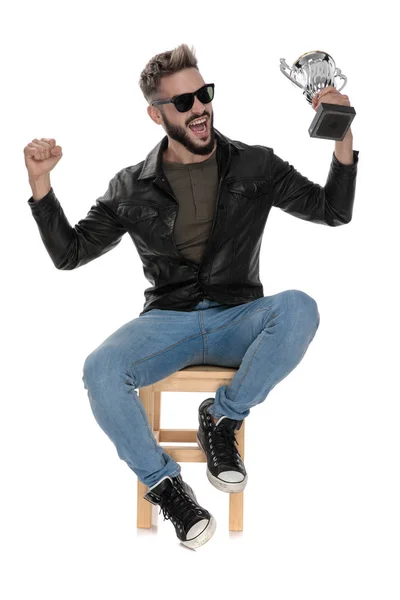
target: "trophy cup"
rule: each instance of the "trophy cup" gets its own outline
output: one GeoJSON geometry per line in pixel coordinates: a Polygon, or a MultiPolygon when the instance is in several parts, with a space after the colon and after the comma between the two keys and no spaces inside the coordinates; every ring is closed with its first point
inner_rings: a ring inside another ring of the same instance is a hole
{"type": "MultiPolygon", "coordinates": [[[[335,76],[345,81],[338,91],[346,85],[347,79],[335,65],[333,58],[325,52],[316,50],[305,53],[296,61],[292,67],[288,66],[284,58],[280,58],[280,69],[284,75],[290,79],[292,83],[303,89],[303,94],[311,105],[315,95],[322,89],[328,86],[338,87],[335,84],[335,76]]],[[[355,116],[356,110],[352,107],[328,103],[322,101],[308,130],[311,137],[342,141],[355,116]]]]}

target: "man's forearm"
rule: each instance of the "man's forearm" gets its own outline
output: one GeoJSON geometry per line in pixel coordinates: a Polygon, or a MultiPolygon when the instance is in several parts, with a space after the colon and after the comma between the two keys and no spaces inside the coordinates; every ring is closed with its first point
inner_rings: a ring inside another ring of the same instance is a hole
{"type": "Polygon", "coordinates": [[[32,191],[32,196],[35,201],[39,200],[46,196],[51,188],[50,175],[49,173],[35,180],[29,179],[29,181],[32,191]]]}
{"type": "Polygon", "coordinates": [[[353,164],[353,137],[352,132],[350,127],[342,141],[335,141],[335,149],[334,153],[339,162],[346,165],[350,165],[353,164]]]}

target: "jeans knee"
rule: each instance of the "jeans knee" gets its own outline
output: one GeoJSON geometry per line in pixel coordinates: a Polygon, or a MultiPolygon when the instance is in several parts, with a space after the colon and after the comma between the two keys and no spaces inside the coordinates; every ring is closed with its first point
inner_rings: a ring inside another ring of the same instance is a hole
{"type": "Polygon", "coordinates": [[[301,312],[313,326],[315,330],[319,328],[320,318],[317,302],[311,296],[304,292],[300,290],[289,290],[292,296],[292,300],[301,312]]]}
{"type": "Polygon", "coordinates": [[[91,388],[93,391],[101,388],[118,385],[122,382],[125,383],[135,384],[135,380],[130,371],[129,365],[123,352],[112,346],[103,345],[95,349],[92,353],[88,355],[84,362],[82,380],[86,389],[91,388]]]}
{"type": "Polygon", "coordinates": [[[86,358],[83,367],[82,381],[86,390],[92,383],[98,379],[99,375],[104,369],[104,360],[101,360],[100,353],[96,350],[89,354],[86,358]]]}

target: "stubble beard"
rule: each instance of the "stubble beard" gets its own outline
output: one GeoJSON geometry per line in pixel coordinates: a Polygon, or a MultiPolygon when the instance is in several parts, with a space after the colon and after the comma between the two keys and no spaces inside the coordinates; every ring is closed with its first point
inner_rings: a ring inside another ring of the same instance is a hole
{"type": "Polygon", "coordinates": [[[190,152],[197,155],[205,155],[209,154],[214,150],[215,142],[215,134],[213,125],[214,119],[214,115],[213,112],[209,119],[209,140],[206,144],[200,137],[198,143],[191,139],[190,135],[184,127],[172,125],[163,114],[163,118],[166,132],[169,137],[181,144],[190,152]]]}

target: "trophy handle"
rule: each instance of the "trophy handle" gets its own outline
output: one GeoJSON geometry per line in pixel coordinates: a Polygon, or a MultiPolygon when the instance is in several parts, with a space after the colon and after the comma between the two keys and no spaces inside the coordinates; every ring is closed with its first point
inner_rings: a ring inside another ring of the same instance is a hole
{"type": "Polygon", "coordinates": [[[286,71],[285,69],[288,69],[290,73],[292,69],[287,64],[284,58],[280,58],[280,69],[283,74],[293,83],[299,87],[304,91],[307,92],[307,88],[302,85],[291,77],[286,71]]]}
{"type": "Polygon", "coordinates": [[[339,77],[339,78],[344,80],[344,81],[343,85],[339,88],[336,90],[339,91],[344,88],[347,82],[347,78],[346,76],[342,74],[341,70],[338,68],[336,68],[333,77],[334,80],[336,78],[334,77],[339,77]]]}

